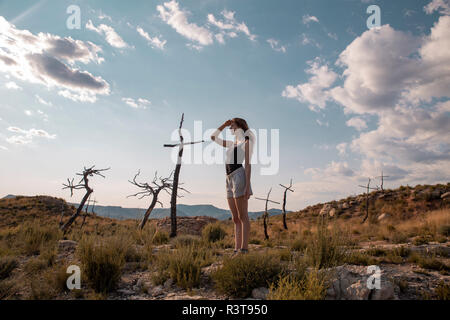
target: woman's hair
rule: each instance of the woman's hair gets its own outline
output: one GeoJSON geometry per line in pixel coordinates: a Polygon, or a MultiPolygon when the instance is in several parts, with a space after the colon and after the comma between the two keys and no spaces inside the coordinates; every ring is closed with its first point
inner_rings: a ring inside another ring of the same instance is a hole
{"type": "Polygon", "coordinates": [[[247,122],[244,119],[240,118],[233,118],[232,121],[236,123],[236,125],[244,131],[244,133],[248,131],[247,130],[249,129],[247,122]]]}

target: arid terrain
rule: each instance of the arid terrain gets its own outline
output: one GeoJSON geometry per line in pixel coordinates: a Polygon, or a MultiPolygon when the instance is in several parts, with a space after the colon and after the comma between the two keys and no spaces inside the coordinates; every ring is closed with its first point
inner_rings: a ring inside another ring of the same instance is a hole
{"type": "Polygon", "coordinates": [[[448,299],[450,280],[450,184],[444,185],[424,185],[372,192],[369,196],[369,217],[362,223],[366,210],[366,198],[364,194],[326,203],[317,204],[287,215],[287,230],[283,229],[282,215],[270,217],[268,228],[269,239],[265,241],[262,219],[251,221],[250,253],[232,257],[234,246],[233,221],[217,221],[211,217],[178,218],[178,237],[169,238],[170,219],[150,219],[142,231],[138,229],[138,221],[130,220],[122,221],[94,216],[88,217],[83,225],[80,216],[65,235],[59,229],[61,213],[65,222],[76,209],[61,199],[44,196],[0,199],[0,299],[294,299],[448,299]],[[81,268],[81,289],[67,290],[67,268],[72,264],[81,268]],[[367,279],[375,274],[367,268],[372,265],[377,266],[380,288],[369,288],[367,279]]]}

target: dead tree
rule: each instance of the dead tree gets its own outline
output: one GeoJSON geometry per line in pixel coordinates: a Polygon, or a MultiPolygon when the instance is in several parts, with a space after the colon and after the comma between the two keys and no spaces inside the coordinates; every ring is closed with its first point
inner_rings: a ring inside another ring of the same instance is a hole
{"type": "Polygon", "coordinates": [[[382,175],[375,178],[381,178],[381,191],[384,191],[384,178],[388,178],[390,176],[386,176],[382,173],[384,172],[382,170],[381,174],[382,175]]]}
{"type": "Polygon", "coordinates": [[[286,221],[286,209],[285,211],[286,204],[286,200],[287,192],[288,190],[292,192],[294,192],[295,191],[291,189],[292,185],[292,180],[291,178],[289,187],[287,187],[281,184],[279,185],[285,189],[284,192],[282,209],[283,221],[283,225],[285,230],[287,230],[288,229],[286,221]]]}
{"type": "Polygon", "coordinates": [[[184,147],[186,145],[190,145],[204,142],[204,140],[196,142],[191,142],[185,143],[184,138],[181,131],[184,119],[184,114],[183,112],[178,130],[179,134],[180,143],[176,144],[164,144],[164,147],[169,147],[171,148],[179,146],[177,162],[174,175],[172,191],[171,196],[171,215],[170,213],[171,219],[171,230],[170,237],[176,237],[177,233],[176,211],[177,193],[179,181],[179,177],[181,168],[182,159],[184,147]]]}
{"type": "Polygon", "coordinates": [[[378,190],[378,188],[371,188],[370,185],[371,180],[372,179],[368,178],[368,182],[367,186],[358,185],[360,186],[358,187],[366,188],[366,213],[364,219],[363,217],[362,225],[365,222],[369,215],[369,196],[370,190],[378,190]]]}
{"type": "Polygon", "coordinates": [[[96,203],[98,202],[94,199],[92,202],[93,205],[92,206],[91,213],[89,213],[89,206],[91,202],[90,197],[89,197],[85,211],[82,215],[83,217],[82,223],[80,227],[80,229],[82,229],[85,223],[86,219],[90,216],[94,216],[95,214],[94,210],[95,206],[95,202],[96,203]]]}
{"type": "Polygon", "coordinates": [[[274,203],[279,204],[281,203],[275,201],[269,200],[269,198],[272,188],[271,188],[268,193],[266,199],[255,197],[255,199],[260,200],[262,200],[266,202],[265,205],[265,210],[263,215],[263,219],[264,231],[265,240],[269,240],[269,236],[267,230],[269,214],[268,213],[268,203],[270,202],[274,203]]]}
{"type": "Polygon", "coordinates": [[[94,190],[89,187],[89,177],[93,177],[94,175],[98,175],[105,178],[101,172],[111,169],[110,168],[102,169],[94,169],[95,165],[90,168],[84,167],[83,173],[76,173],[76,175],[82,176],[78,184],[74,184],[74,178],[70,179],[72,180],[67,179],[67,184],[63,184],[63,189],[70,189],[72,198],[74,190],[85,189],[86,193],[82,199],[79,205],[75,214],[73,214],[65,224],[61,224],[60,229],[65,233],[72,224],[81,213],[84,206],[86,202],[94,190]]]}
{"type": "MultiPolygon", "coordinates": [[[[157,171],[151,184],[145,183],[140,183],[136,180],[140,173],[140,169],[137,174],[134,176],[133,180],[128,182],[134,185],[143,190],[127,197],[135,196],[141,199],[148,196],[152,196],[152,200],[150,206],[146,211],[138,227],[142,230],[144,227],[152,211],[158,202],[163,208],[163,204],[158,199],[159,193],[164,190],[169,194],[172,194],[167,190],[173,190],[173,183],[172,176],[173,172],[166,178],[159,177],[159,182],[157,182],[157,171]]],[[[179,186],[178,188],[187,192],[187,190],[179,186]]]]}

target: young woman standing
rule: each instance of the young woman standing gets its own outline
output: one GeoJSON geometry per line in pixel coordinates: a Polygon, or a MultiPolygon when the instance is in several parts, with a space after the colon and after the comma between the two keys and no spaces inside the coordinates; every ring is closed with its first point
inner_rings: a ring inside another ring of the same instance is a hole
{"type": "Polygon", "coordinates": [[[252,148],[254,141],[253,135],[249,129],[246,120],[239,118],[235,118],[225,121],[212,135],[211,139],[226,149],[226,181],[227,199],[235,226],[235,248],[234,253],[248,253],[248,244],[250,229],[250,224],[248,214],[248,200],[253,193],[250,182],[251,174],[251,167],[250,163],[252,148]],[[220,139],[218,136],[222,130],[229,126],[235,137],[235,142],[220,139]],[[245,167],[241,164],[245,161],[245,167]]]}

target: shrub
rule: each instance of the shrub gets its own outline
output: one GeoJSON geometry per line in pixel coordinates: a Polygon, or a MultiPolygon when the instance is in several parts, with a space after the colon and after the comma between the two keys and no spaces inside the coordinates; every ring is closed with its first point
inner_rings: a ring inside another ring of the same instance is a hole
{"type": "Polygon", "coordinates": [[[29,223],[24,225],[20,228],[18,232],[20,240],[23,245],[23,252],[28,255],[35,255],[40,253],[42,249],[48,246],[51,246],[53,241],[55,245],[57,239],[61,238],[61,231],[57,227],[53,227],[46,225],[38,225],[29,223]]]}
{"type": "Polygon", "coordinates": [[[450,224],[445,224],[447,225],[443,225],[439,226],[439,231],[438,229],[439,234],[444,235],[442,236],[449,237],[450,235],[450,224]]]}
{"type": "Polygon", "coordinates": [[[327,268],[339,265],[345,262],[347,254],[345,247],[346,241],[336,228],[332,231],[328,230],[325,220],[319,221],[317,233],[316,233],[311,237],[309,242],[305,251],[305,256],[310,265],[319,269],[322,268],[327,268]]]}
{"type": "Polygon", "coordinates": [[[443,281],[441,281],[438,285],[435,290],[435,293],[437,297],[437,299],[442,300],[450,300],[450,285],[447,284],[443,281]]]}
{"type": "Polygon", "coordinates": [[[240,298],[244,298],[250,295],[253,289],[260,287],[268,287],[283,270],[280,264],[279,258],[271,254],[264,255],[252,253],[243,255],[239,255],[233,258],[227,258],[225,259],[222,267],[212,274],[212,277],[218,290],[223,293],[240,298]]]}
{"type": "Polygon", "coordinates": [[[181,247],[173,252],[169,250],[161,251],[156,258],[156,262],[157,272],[153,280],[157,284],[161,284],[170,278],[179,286],[186,289],[190,289],[199,285],[200,283],[201,268],[211,263],[211,257],[209,253],[206,249],[193,246],[188,246],[186,247],[181,247]]]}
{"type": "Polygon", "coordinates": [[[226,234],[225,230],[217,223],[213,223],[215,224],[209,224],[204,227],[202,231],[202,235],[204,239],[208,242],[214,242],[219,241],[225,238],[226,234]]]}
{"type": "Polygon", "coordinates": [[[449,271],[450,269],[446,264],[442,262],[433,255],[434,256],[426,256],[415,253],[410,256],[409,261],[418,265],[422,268],[431,270],[442,271],[449,271]]]}
{"type": "Polygon", "coordinates": [[[82,263],[83,269],[83,273],[95,291],[101,293],[111,292],[117,285],[120,279],[122,268],[125,262],[125,257],[126,249],[120,239],[114,238],[110,241],[100,242],[95,244],[92,238],[83,238],[80,242],[77,251],[79,257],[82,263]]]}
{"type": "Polygon", "coordinates": [[[352,253],[347,257],[346,261],[348,264],[363,265],[367,266],[369,265],[373,265],[377,264],[377,259],[374,258],[365,252],[361,252],[357,251],[352,253]]]}
{"type": "Polygon", "coordinates": [[[292,275],[280,276],[277,282],[270,285],[269,289],[269,293],[267,297],[268,300],[324,300],[326,292],[326,287],[324,279],[316,269],[305,274],[305,275],[302,279],[298,279],[298,277],[292,275]]]}
{"type": "Polygon", "coordinates": [[[167,232],[158,230],[158,231],[155,232],[152,238],[152,243],[156,245],[158,245],[165,244],[169,242],[169,236],[167,232]]]}
{"type": "Polygon", "coordinates": [[[1,257],[0,260],[0,280],[2,280],[8,278],[12,272],[18,265],[17,260],[13,258],[9,257],[1,257]]]}
{"type": "Polygon", "coordinates": [[[180,235],[175,238],[174,237],[173,243],[177,249],[178,248],[193,246],[201,246],[202,243],[200,238],[196,236],[192,235],[180,235]]]}
{"type": "Polygon", "coordinates": [[[299,251],[301,252],[306,249],[307,245],[307,244],[303,239],[299,238],[297,239],[295,239],[291,244],[291,250],[295,251],[299,251]]]}

